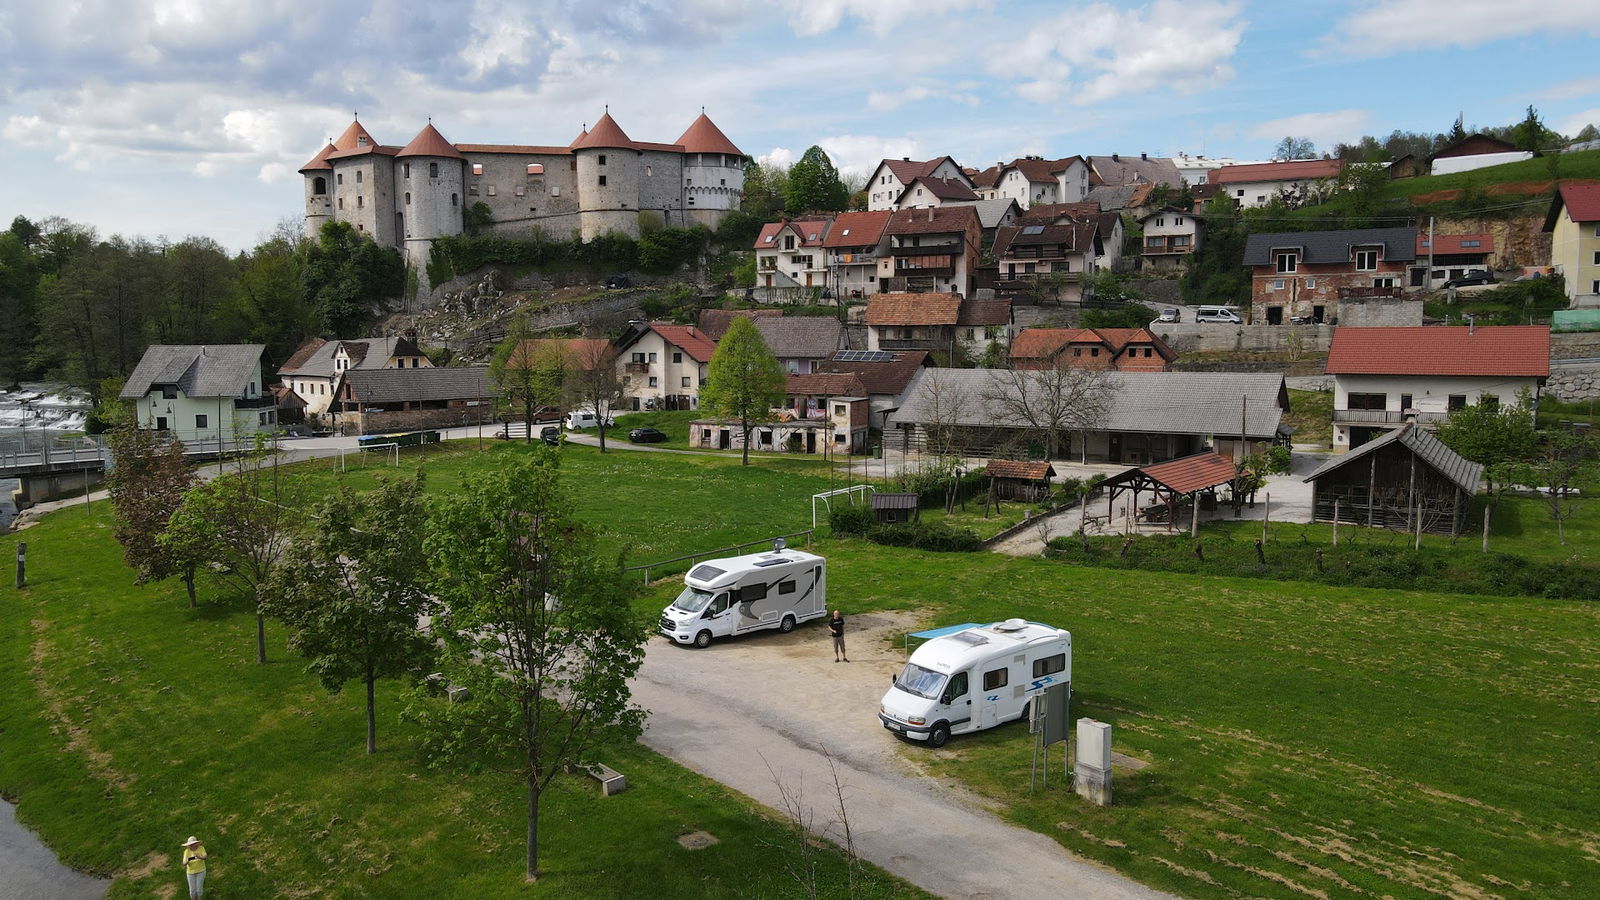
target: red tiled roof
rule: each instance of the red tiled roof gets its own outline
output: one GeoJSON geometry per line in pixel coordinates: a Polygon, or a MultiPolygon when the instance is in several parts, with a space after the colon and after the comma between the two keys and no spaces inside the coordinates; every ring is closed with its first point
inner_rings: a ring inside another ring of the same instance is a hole
{"type": "Polygon", "coordinates": [[[1433,326],[1395,327],[1336,327],[1325,370],[1329,374],[1544,377],[1550,374],[1550,327],[1545,325],[1527,326],[1445,327],[1433,326]]]}
{"type": "Polygon", "coordinates": [[[1011,301],[1006,299],[975,300],[969,298],[962,302],[959,310],[957,326],[990,326],[1010,324],[1012,316],[1011,301]]]}
{"type": "Polygon", "coordinates": [[[1298,160],[1294,161],[1224,166],[1214,170],[1210,178],[1210,183],[1217,184],[1298,180],[1335,177],[1342,171],[1343,164],[1342,160],[1298,160]]]}
{"type": "Polygon", "coordinates": [[[580,130],[578,135],[569,143],[568,148],[570,149],[575,147],[586,138],[589,132],[586,126],[580,130]]]}
{"type": "Polygon", "coordinates": [[[606,111],[594,126],[579,137],[572,145],[573,149],[613,148],[618,149],[637,149],[634,143],[606,111]]]}
{"type": "Polygon", "coordinates": [[[1100,214],[1101,208],[1098,201],[1090,200],[1072,203],[1037,204],[1024,211],[1016,223],[1020,225],[1040,225],[1055,224],[1062,219],[1074,221],[1086,221],[1100,214]]]}
{"type": "Polygon", "coordinates": [[[1052,465],[1047,461],[992,460],[986,465],[985,472],[989,477],[1022,479],[1030,481],[1042,481],[1055,474],[1052,465]]]}
{"type": "Polygon", "coordinates": [[[1162,484],[1174,493],[1186,494],[1212,487],[1232,481],[1236,475],[1234,462],[1214,452],[1207,452],[1143,467],[1139,471],[1162,484]]]}
{"type": "Polygon", "coordinates": [[[1071,158],[1064,160],[1053,160],[1018,158],[1004,168],[1016,168],[1029,182],[1056,182],[1055,173],[1064,169],[1066,164],[1071,158]]]}
{"type": "Polygon", "coordinates": [[[327,160],[328,156],[337,150],[334,144],[330,143],[297,171],[302,172],[317,170],[331,170],[332,166],[327,160]]]}
{"type": "Polygon", "coordinates": [[[943,200],[977,200],[977,196],[965,183],[954,179],[943,179],[930,176],[920,176],[904,188],[900,196],[903,200],[917,184],[921,184],[932,197],[943,200]]]}
{"type": "Polygon", "coordinates": [[[634,149],[641,150],[651,150],[676,153],[683,153],[685,149],[679,144],[671,144],[654,142],[638,141],[633,142],[634,149]]]}
{"type": "Polygon", "coordinates": [[[878,244],[893,213],[889,210],[842,212],[834,220],[823,243],[824,247],[831,248],[865,246],[873,246],[878,244]]]}
{"type": "Polygon", "coordinates": [[[930,174],[947,158],[942,156],[930,160],[920,161],[915,161],[907,159],[885,159],[881,161],[880,166],[887,165],[891,171],[902,184],[908,184],[915,178],[930,174]]]}
{"type": "Polygon", "coordinates": [[[757,250],[776,247],[776,237],[785,225],[787,221],[782,221],[764,224],[752,246],[757,250]]]}
{"type": "Polygon", "coordinates": [[[1074,340],[1083,330],[1074,328],[1025,328],[1016,335],[1010,346],[1010,356],[1014,359],[1047,359],[1074,340]]]}
{"type": "Polygon", "coordinates": [[[684,152],[695,153],[712,153],[733,155],[743,157],[744,155],[708,117],[703,111],[700,115],[678,139],[676,143],[682,146],[684,152]]]}
{"type": "Polygon", "coordinates": [[[700,330],[709,338],[718,342],[731,325],[735,317],[755,318],[782,317],[782,311],[775,309],[749,309],[729,310],[708,308],[700,310],[697,320],[700,330]]]}
{"type": "Polygon", "coordinates": [[[354,150],[363,147],[373,147],[379,144],[358,120],[353,122],[333,143],[336,149],[342,151],[354,150]],[[359,139],[366,138],[364,143],[359,139]]]}
{"type": "Polygon", "coordinates": [[[964,232],[969,226],[978,222],[978,216],[975,206],[948,206],[901,210],[894,212],[887,226],[887,233],[892,235],[964,232]]]}
{"type": "Polygon", "coordinates": [[[1070,344],[1090,343],[1103,345],[1114,355],[1130,344],[1151,344],[1164,359],[1170,361],[1177,356],[1162,339],[1145,328],[1027,328],[1018,333],[1012,342],[1010,354],[1013,359],[1048,359],[1070,344]]]}
{"type": "Polygon", "coordinates": [[[422,156],[447,158],[460,160],[465,159],[457,148],[445,139],[441,134],[430,122],[406,145],[395,155],[399,157],[422,156]]]}
{"type": "MultiPolygon", "coordinates": [[[[1447,235],[1434,234],[1432,252],[1436,254],[1486,254],[1494,252],[1494,241],[1492,233],[1474,233],[1470,234],[1447,235]],[[1478,241],[1477,246],[1463,247],[1462,241],[1478,241]]],[[[1416,245],[1416,257],[1422,260],[1429,252],[1429,238],[1425,231],[1419,230],[1416,245]]]]}
{"type": "Polygon", "coordinates": [[[971,179],[976,187],[981,189],[995,187],[1001,169],[999,165],[989,167],[981,171],[969,173],[971,179]]]}
{"type": "Polygon", "coordinates": [[[652,322],[649,327],[669,342],[680,348],[697,362],[708,362],[716,348],[716,343],[694,326],[690,326],[652,322]]]}
{"type": "Polygon", "coordinates": [[[1575,222],[1591,222],[1600,221],[1600,184],[1594,183],[1580,184],[1562,183],[1553,203],[1551,213],[1546,222],[1545,230],[1551,230],[1559,209],[1564,206],[1570,218],[1575,222]]]}
{"type": "Polygon", "coordinates": [[[854,373],[815,372],[806,374],[786,374],[785,391],[787,395],[797,396],[863,397],[867,395],[867,390],[860,378],[854,373]]]}
{"type": "Polygon", "coordinates": [[[368,145],[347,150],[338,150],[328,154],[325,158],[329,160],[348,158],[371,154],[394,156],[399,152],[400,147],[368,145]]]}
{"type": "Polygon", "coordinates": [[[959,319],[962,297],[947,293],[881,293],[873,295],[869,300],[865,320],[866,325],[908,326],[913,325],[955,325],[959,319]]]}

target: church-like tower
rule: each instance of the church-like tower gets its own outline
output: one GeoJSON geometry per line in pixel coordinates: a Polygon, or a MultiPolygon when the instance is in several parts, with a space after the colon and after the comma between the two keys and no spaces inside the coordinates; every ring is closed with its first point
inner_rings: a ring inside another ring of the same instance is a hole
{"type": "Polygon", "coordinates": [[[430,122],[404,147],[395,155],[397,206],[397,234],[409,262],[420,268],[425,267],[433,241],[437,238],[461,234],[463,230],[465,199],[465,157],[430,122]]]}

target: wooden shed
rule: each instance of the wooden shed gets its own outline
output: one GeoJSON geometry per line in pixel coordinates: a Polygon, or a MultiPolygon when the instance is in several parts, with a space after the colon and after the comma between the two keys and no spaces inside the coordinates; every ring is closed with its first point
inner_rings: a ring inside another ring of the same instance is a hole
{"type": "Polygon", "coordinates": [[[1008,500],[1035,503],[1047,501],[1049,494],[1049,481],[1056,474],[1049,461],[991,460],[984,471],[991,479],[993,497],[999,500],[1008,500]]]}
{"type": "Polygon", "coordinates": [[[920,520],[919,496],[915,493],[873,493],[871,503],[878,524],[903,523],[920,520]]]}
{"type": "Polygon", "coordinates": [[[1370,526],[1424,531],[1455,536],[1459,534],[1482,474],[1482,465],[1466,460],[1413,422],[1368,442],[1324,464],[1304,480],[1313,484],[1313,520],[1323,522],[1337,521],[1370,526]]]}

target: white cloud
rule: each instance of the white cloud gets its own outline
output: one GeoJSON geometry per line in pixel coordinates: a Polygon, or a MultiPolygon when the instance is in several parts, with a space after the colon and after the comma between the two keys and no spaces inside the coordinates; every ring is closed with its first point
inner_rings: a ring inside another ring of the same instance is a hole
{"type": "Polygon", "coordinates": [[[1594,0],[1541,0],[1535,3],[1508,4],[1500,0],[1380,0],[1341,18],[1339,28],[1319,42],[1317,53],[1347,57],[1376,57],[1415,52],[1419,38],[1431,49],[1444,46],[1475,47],[1489,42],[1541,33],[1600,35],[1600,21],[1594,0]]]}
{"type": "Polygon", "coordinates": [[[976,86],[969,83],[954,88],[947,86],[942,87],[923,84],[913,85],[897,91],[874,90],[868,93],[867,102],[871,109],[881,112],[891,111],[909,103],[914,103],[932,99],[955,103],[971,107],[979,106],[981,101],[978,95],[972,91],[976,86]]]}
{"type": "Polygon", "coordinates": [[[843,174],[870,175],[882,159],[906,157],[922,160],[924,149],[922,143],[915,138],[866,135],[841,134],[819,140],[817,144],[828,154],[834,165],[843,174]]]}
{"type": "Polygon", "coordinates": [[[955,13],[989,4],[984,0],[784,0],[783,5],[788,11],[788,21],[795,34],[814,37],[838,29],[847,17],[860,21],[879,37],[886,36],[912,16],[930,19],[947,18],[955,13]]]}
{"type": "Polygon", "coordinates": [[[1563,118],[1557,126],[1555,130],[1569,137],[1574,136],[1586,126],[1593,124],[1600,128],[1600,106],[1572,114],[1563,118]]]}
{"type": "Polygon", "coordinates": [[[990,73],[1013,80],[1018,72],[1028,74],[1014,86],[1021,98],[1035,104],[1091,105],[1117,96],[1159,90],[1183,95],[1227,82],[1234,76],[1231,64],[1244,28],[1238,2],[1158,0],[1145,6],[1124,10],[1102,3],[1067,9],[1053,18],[1034,24],[1020,40],[1010,37],[989,47],[990,73]]]}
{"type": "Polygon", "coordinates": [[[1343,142],[1353,142],[1369,131],[1370,112],[1359,109],[1346,109],[1335,111],[1306,113],[1262,122],[1247,129],[1249,137],[1276,141],[1286,136],[1309,138],[1321,150],[1331,149],[1332,144],[1343,142]]]}
{"type": "Polygon", "coordinates": [[[775,147],[770,151],[757,157],[758,164],[771,165],[782,168],[792,165],[796,157],[792,150],[782,147],[775,147]]]}

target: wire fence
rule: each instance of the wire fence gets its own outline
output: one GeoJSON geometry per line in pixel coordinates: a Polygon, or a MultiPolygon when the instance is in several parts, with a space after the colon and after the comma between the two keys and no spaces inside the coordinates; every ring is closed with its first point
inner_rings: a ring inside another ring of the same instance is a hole
{"type": "Polygon", "coordinates": [[[747,548],[762,545],[770,545],[778,539],[788,539],[804,536],[807,550],[811,547],[814,529],[808,529],[764,539],[757,540],[640,565],[625,567],[625,572],[642,572],[644,585],[649,585],[652,580],[651,570],[660,570],[682,563],[690,563],[690,567],[694,561],[737,552],[747,548]]]}

